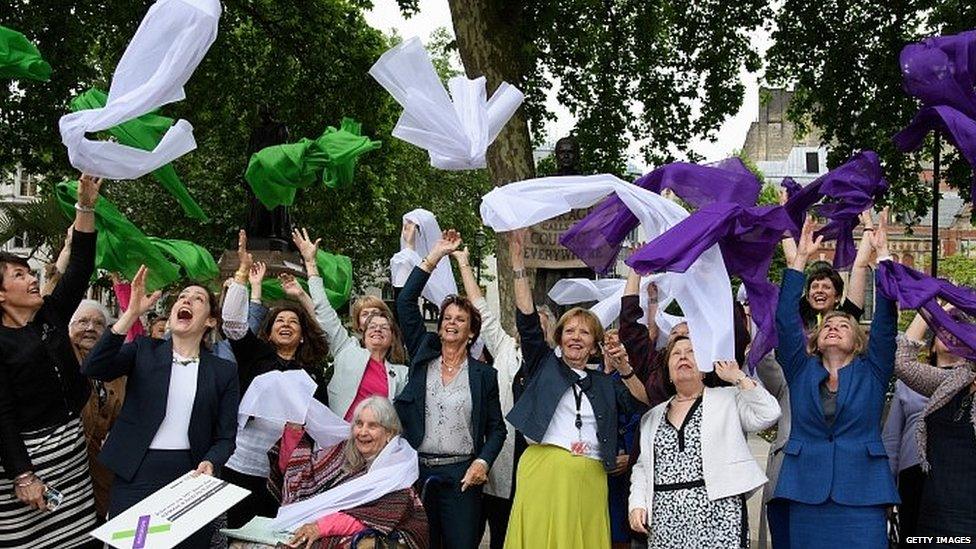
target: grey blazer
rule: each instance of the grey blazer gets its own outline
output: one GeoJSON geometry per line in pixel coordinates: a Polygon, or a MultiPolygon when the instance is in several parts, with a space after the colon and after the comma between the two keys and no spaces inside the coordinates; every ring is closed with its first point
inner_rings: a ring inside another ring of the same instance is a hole
{"type": "Polygon", "coordinates": [[[763,549],[767,548],[767,527],[766,504],[772,497],[775,491],[780,470],[784,459],[783,448],[789,439],[791,424],[791,415],[789,390],[782,367],[776,361],[774,352],[769,352],[759,363],[757,369],[757,375],[766,389],[777,401],[781,409],[781,415],[777,424],[777,435],[770,447],[765,471],[768,481],[764,486],[762,496],[762,505],[760,514],[759,548],[763,549]]]}

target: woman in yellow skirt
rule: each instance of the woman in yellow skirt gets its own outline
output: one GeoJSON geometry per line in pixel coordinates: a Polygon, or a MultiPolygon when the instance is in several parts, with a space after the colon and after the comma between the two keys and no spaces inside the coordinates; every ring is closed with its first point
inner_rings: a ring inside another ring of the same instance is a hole
{"type": "Polygon", "coordinates": [[[647,399],[643,384],[635,377],[621,345],[606,349],[606,358],[620,373],[619,381],[599,369],[586,369],[587,363],[597,356],[603,330],[597,317],[585,309],[575,308],[565,313],[556,325],[554,339],[561,352],[558,357],[548,346],[541,330],[524,269],[524,229],[510,234],[509,243],[514,275],[517,310],[516,319],[524,360],[523,371],[527,380],[526,390],[507,417],[510,423],[523,433],[530,444],[518,463],[515,497],[505,542],[505,549],[525,548],[592,549],[609,548],[611,543],[608,508],[607,472],[617,468],[617,419],[620,412],[629,414],[641,411],[647,399]]]}

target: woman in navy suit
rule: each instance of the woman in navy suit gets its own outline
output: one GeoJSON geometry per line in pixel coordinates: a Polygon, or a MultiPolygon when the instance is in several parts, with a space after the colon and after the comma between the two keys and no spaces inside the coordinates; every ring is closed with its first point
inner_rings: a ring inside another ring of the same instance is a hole
{"type": "Polygon", "coordinates": [[[410,380],[394,402],[404,429],[403,436],[419,453],[421,483],[431,480],[426,489],[424,506],[428,516],[431,549],[475,549],[479,544],[482,488],[491,465],[499,453],[506,437],[506,429],[501,413],[497,375],[492,367],[470,356],[470,346],[479,335],[481,323],[480,313],[468,299],[450,295],[441,306],[437,332],[427,332],[417,301],[435,266],[461,244],[460,235],[449,229],[426,258],[414,269],[397,298],[397,315],[410,356],[410,380]]]}
{"type": "MultiPolygon", "coordinates": [[[[822,238],[813,239],[814,227],[809,220],[804,225],[794,263],[784,274],[776,317],[779,341],[776,353],[788,383],[791,397],[792,427],[775,495],[789,504],[790,542],[792,549],[831,547],[882,549],[886,547],[885,508],[899,502],[880,432],[885,396],[894,365],[897,312],[895,303],[878,293],[869,342],[860,326],[848,313],[831,311],[806,341],[798,305],[804,285],[803,268],[807,259],[818,251],[822,238]]],[[[890,260],[884,218],[871,239],[879,261],[890,260]]]]}
{"type": "MultiPolygon", "coordinates": [[[[203,286],[191,285],[183,289],[171,309],[169,319],[172,336],[171,340],[158,340],[142,337],[124,345],[125,335],[135,320],[158,300],[160,293],[145,295],[146,269],[143,265],[132,280],[132,298],[129,308],[100,340],[86,358],[82,373],[97,380],[108,381],[127,375],[125,402],[99,458],[115,475],[111,491],[109,515],[116,516],[146,497],[189,471],[211,475],[227,461],[234,449],[239,398],[239,384],[235,365],[210,353],[200,342],[216,326],[219,309],[213,294],[203,286]]],[[[188,548],[208,548],[213,529],[203,528],[179,546],[188,548]]]]}

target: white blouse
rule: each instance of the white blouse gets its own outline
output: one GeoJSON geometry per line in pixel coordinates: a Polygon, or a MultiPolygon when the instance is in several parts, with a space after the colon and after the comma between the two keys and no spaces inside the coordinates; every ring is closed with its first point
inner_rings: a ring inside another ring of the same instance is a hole
{"type": "Polygon", "coordinates": [[[199,369],[199,357],[191,360],[174,353],[166,406],[166,414],[149,446],[152,450],[186,450],[190,449],[188,430],[197,389],[197,380],[199,369]]]}

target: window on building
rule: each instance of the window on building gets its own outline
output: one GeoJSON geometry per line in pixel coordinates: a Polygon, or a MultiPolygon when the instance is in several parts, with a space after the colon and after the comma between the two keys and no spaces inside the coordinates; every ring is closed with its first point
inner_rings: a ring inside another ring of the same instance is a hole
{"type": "Polygon", "coordinates": [[[970,239],[962,239],[960,242],[960,250],[961,254],[970,257],[976,257],[976,240],[970,239]]]}
{"type": "Polygon", "coordinates": [[[819,152],[807,152],[805,156],[806,170],[805,168],[806,173],[819,173],[819,152]]]}
{"type": "Polygon", "coordinates": [[[34,177],[29,176],[25,176],[21,178],[21,184],[20,195],[24,197],[32,197],[36,196],[37,192],[37,183],[34,177]]]}

